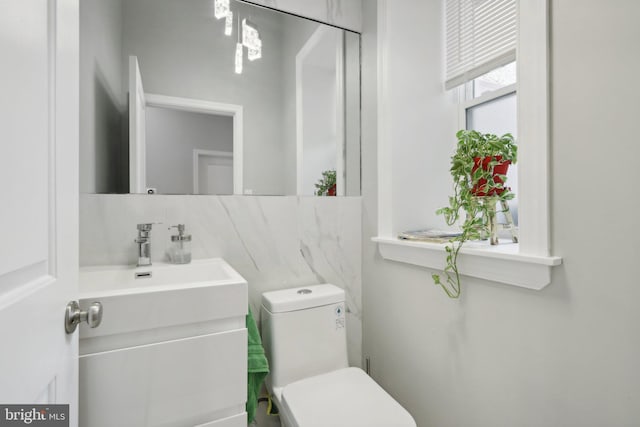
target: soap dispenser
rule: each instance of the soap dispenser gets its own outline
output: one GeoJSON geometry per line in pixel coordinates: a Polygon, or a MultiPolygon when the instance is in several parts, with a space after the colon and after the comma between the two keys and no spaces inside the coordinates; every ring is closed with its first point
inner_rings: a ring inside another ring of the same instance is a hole
{"type": "Polygon", "coordinates": [[[173,264],[187,264],[191,262],[191,235],[185,234],[185,224],[179,224],[169,228],[176,228],[179,233],[171,236],[171,245],[169,248],[168,253],[169,261],[173,264]]]}

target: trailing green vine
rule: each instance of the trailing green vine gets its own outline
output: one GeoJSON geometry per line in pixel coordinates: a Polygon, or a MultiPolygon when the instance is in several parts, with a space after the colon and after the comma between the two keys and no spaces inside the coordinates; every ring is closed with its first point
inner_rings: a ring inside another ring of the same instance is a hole
{"type": "Polygon", "coordinates": [[[500,137],[492,134],[485,134],[472,130],[460,130],[456,135],[458,142],[456,150],[451,159],[451,173],[454,185],[454,195],[449,197],[449,206],[438,209],[436,213],[444,216],[447,225],[452,226],[460,219],[461,212],[467,216],[461,226],[461,234],[451,239],[445,249],[447,254],[444,274],[446,278],[444,282],[438,274],[431,275],[435,285],[439,285],[450,298],[458,298],[461,292],[460,283],[460,275],[457,264],[459,252],[466,241],[483,239],[489,236],[489,221],[496,211],[496,202],[513,199],[514,195],[505,185],[507,178],[505,174],[494,174],[494,167],[508,162],[514,165],[517,161],[517,148],[512,134],[506,134],[500,137]]]}

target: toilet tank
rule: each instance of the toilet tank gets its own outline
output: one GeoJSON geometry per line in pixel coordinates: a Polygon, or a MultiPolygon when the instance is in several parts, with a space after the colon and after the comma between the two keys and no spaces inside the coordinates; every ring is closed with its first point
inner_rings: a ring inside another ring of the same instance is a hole
{"type": "Polygon", "coordinates": [[[263,345],[270,364],[271,375],[268,381],[273,388],[282,387],[292,382],[312,376],[348,367],[346,336],[345,291],[331,284],[324,284],[263,293],[262,298],[261,317],[263,345]]]}

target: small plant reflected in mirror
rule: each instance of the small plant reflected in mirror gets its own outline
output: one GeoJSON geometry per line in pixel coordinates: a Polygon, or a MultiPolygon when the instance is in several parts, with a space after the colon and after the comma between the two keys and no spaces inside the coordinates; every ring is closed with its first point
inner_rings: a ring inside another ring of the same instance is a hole
{"type": "Polygon", "coordinates": [[[336,196],[336,170],[328,170],[322,172],[322,178],[315,185],[316,190],[314,195],[321,196],[336,196]]]}

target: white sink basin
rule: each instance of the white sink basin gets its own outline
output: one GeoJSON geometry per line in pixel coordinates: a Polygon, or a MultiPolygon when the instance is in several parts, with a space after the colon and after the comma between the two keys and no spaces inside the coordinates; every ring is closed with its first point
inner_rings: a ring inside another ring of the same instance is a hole
{"type": "Polygon", "coordinates": [[[221,258],[195,260],[189,264],[177,265],[173,264],[159,263],[144,267],[128,266],[107,266],[85,267],[80,269],[79,283],[80,287],[80,297],[85,298],[107,296],[174,289],[182,289],[195,286],[209,286],[217,284],[244,282],[242,277],[221,258]]]}
{"type": "MultiPolygon", "coordinates": [[[[221,258],[194,260],[191,264],[179,265],[156,263],[147,267],[117,266],[81,267],[79,278],[80,295],[79,302],[82,309],[86,309],[94,300],[103,304],[103,317],[101,326],[91,330],[84,322],[80,328],[81,350],[83,354],[83,339],[144,332],[155,337],[162,335],[166,338],[177,337],[181,335],[177,328],[187,325],[203,328],[216,322],[235,317],[241,319],[246,315],[248,306],[247,283],[237,272],[221,258]]],[[[97,351],[95,347],[85,351],[97,351]]]]}

